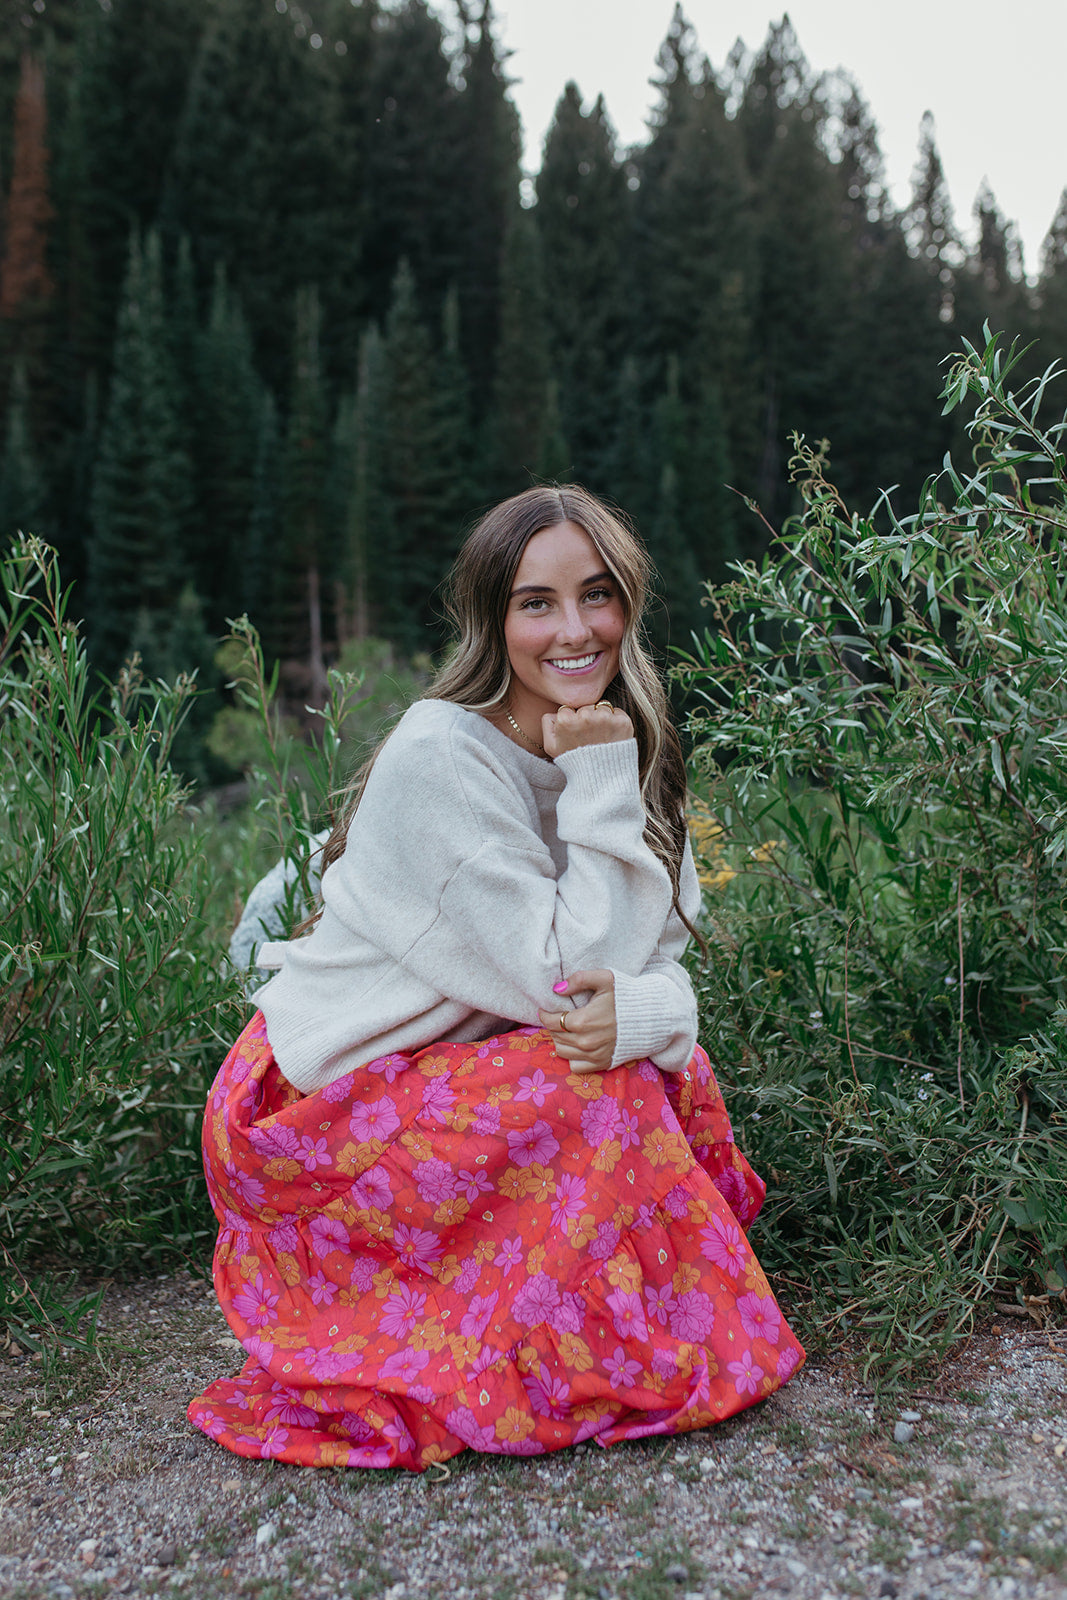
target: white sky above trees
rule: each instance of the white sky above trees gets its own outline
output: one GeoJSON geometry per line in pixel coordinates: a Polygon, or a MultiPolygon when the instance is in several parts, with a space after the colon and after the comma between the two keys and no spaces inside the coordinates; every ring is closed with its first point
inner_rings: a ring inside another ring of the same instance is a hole
{"type": "MultiPolygon", "coordinates": [[[[966,239],[972,237],[971,210],[981,181],[987,177],[1002,213],[1018,225],[1028,276],[1037,275],[1041,245],[1067,182],[1067,98],[1063,70],[1067,57],[1067,0],[792,0],[787,12],[814,72],[844,68],[856,80],[879,128],[889,187],[897,205],[907,200],[923,111],[930,109],[958,226],[966,239]]],[[[642,141],[654,93],[648,82],[673,10],[673,0],[496,0],[498,39],[512,53],[507,66],[526,136],[525,166],[535,172],[555,105],[568,79],[576,81],[587,105],[601,92],[623,146],[642,141]]],[[[784,11],[765,0],[684,0],[683,8],[713,66],[720,71],[737,36],[754,52],[784,11]]]]}

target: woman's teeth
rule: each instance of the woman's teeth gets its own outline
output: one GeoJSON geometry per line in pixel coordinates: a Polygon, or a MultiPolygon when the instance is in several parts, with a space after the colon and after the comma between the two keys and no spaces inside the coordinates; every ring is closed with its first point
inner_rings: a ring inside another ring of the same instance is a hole
{"type": "Polygon", "coordinates": [[[562,660],[552,660],[547,663],[557,670],[564,672],[570,672],[584,670],[593,664],[598,658],[599,652],[577,658],[569,658],[562,660]]]}

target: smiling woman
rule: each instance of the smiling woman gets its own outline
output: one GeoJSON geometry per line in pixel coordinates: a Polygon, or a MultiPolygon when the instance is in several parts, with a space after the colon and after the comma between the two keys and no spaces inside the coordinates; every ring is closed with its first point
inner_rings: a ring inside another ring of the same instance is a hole
{"type": "Polygon", "coordinates": [[[683,817],[685,773],[662,687],[639,639],[648,559],[624,520],[574,485],[533,489],[491,510],[467,539],[452,578],[457,647],[426,699],[412,706],[376,754],[324,854],[323,907],[309,934],[273,949],[280,967],[215,1082],[205,1121],[205,1169],[221,1228],[214,1266],[218,1298],[250,1358],[237,1378],[217,1382],[189,1408],[192,1421],[233,1451],[312,1464],[423,1467],[467,1448],[520,1455],[703,1427],[774,1391],[803,1360],[742,1232],[758,1211],[765,1189],[739,1152],[706,1056],[696,1043],[694,994],[680,959],[699,911],[699,890],[683,817]]]}

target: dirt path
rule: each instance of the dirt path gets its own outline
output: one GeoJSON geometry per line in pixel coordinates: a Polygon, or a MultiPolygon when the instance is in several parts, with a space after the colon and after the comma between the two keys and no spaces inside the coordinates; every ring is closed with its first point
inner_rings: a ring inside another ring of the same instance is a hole
{"type": "Polygon", "coordinates": [[[338,1470],[315,1472],[234,1458],[188,1428],[184,1403],[204,1382],[234,1369],[241,1354],[203,1283],[180,1275],[109,1290],[102,1315],[101,1358],[64,1361],[45,1384],[40,1363],[21,1355],[0,1361],[0,1593],[14,1600],[108,1594],[374,1600],[684,1600],[790,1596],[805,1600],[851,1595],[954,1600],[958,1596],[1067,1600],[1067,1340],[1008,1322],[979,1338],[940,1377],[936,1390],[881,1410],[846,1367],[811,1365],[772,1401],[712,1431],[600,1450],[593,1444],[535,1462],[469,1454],[424,1477],[338,1470]]]}

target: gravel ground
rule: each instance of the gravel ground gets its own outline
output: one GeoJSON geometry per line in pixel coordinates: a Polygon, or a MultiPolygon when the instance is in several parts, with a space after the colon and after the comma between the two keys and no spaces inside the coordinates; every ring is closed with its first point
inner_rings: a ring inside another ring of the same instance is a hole
{"type": "Polygon", "coordinates": [[[766,1596],[816,1600],[848,1595],[935,1600],[951,1597],[1067,1597],[1067,1337],[1003,1316],[942,1369],[935,1387],[879,1404],[844,1357],[809,1365],[780,1395],[713,1431],[601,1450],[591,1444],[535,1462],[469,1454],[422,1477],[342,1470],[314,1471],[234,1458],[187,1427],[184,1403],[204,1382],[235,1369],[240,1353],[203,1281],[179,1275],[109,1288],[102,1311],[99,1353],[60,1362],[46,1378],[41,1362],[10,1349],[0,1361],[0,1593],[14,1600],[111,1594],[376,1600],[730,1600],[766,1596]]]}

